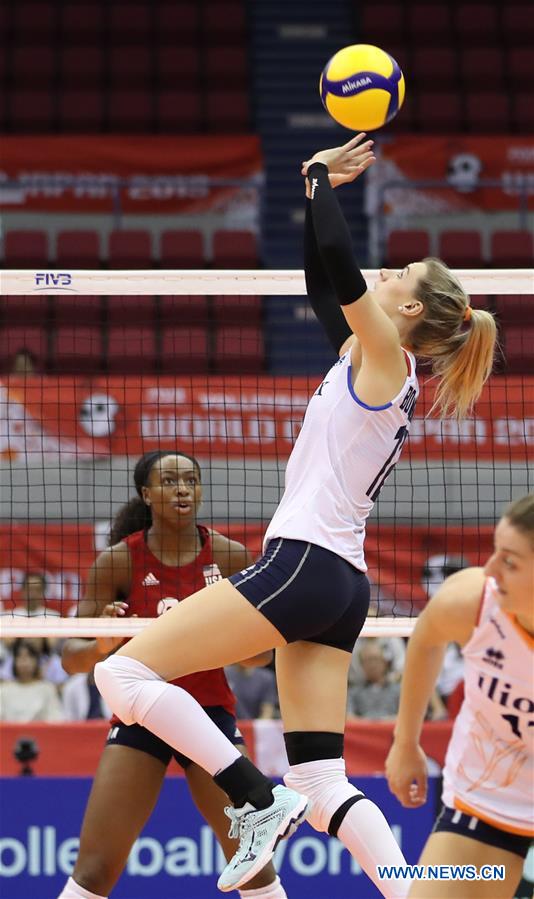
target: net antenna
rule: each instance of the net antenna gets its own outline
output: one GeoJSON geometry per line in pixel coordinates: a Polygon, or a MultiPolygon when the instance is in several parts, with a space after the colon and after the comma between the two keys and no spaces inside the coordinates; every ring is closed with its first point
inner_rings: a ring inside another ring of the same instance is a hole
{"type": "MultiPolygon", "coordinates": [[[[381,593],[380,572],[402,570],[403,583],[409,587],[419,580],[424,562],[440,551],[428,536],[441,533],[447,553],[464,554],[469,565],[483,562],[496,519],[508,501],[534,489],[531,460],[532,435],[527,425],[534,420],[534,377],[522,374],[508,378],[505,371],[487,389],[473,420],[460,425],[423,420],[429,405],[414,419],[407,454],[377,502],[378,516],[370,521],[366,549],[376,596],[362,636],[409,636],[420,607],[395,595],[394,587],[381,593]]],[[[277,325],[271,309],[281,297],[291,319],[283,319],[282,332],[297,320],[310,322],[309,307],[300,299],[306,292],[303,271],[195,270],[104,271],[4,270],[0,274],[0,297],[38,298],[53,309],[54,297],[70,296],[83,310],[85,297],[103,297],[108,310],[116,297],[131,298],[131,321],[135,323],[135,297],[169,297],[262,296],[270,303],[268,326],[277,325]]],[[[223,437],[246,444],[248,437],[239,431],[239,417],[250,417],[251,397],[256,397],[249,433],[257,437],[255,496],[251,518],[257,555],[262,533],[282,491],[275,450],[269,451],[262,420],[269,394],[278,411],[271,414],[274,423],[284,403],[296,403],[289,417],[277,420],[285,430],[284,463],[295,435],[290,422],[301,419],[307,398],[328,368],[322,363],[305,375],[280,373],[280,385],[269,371],[243,377],[249,388],[247,404],[239,405],[240,371],[230,373],[226,396],[225,376],[219,372],[203,376],[206,389],[216,383],[219,392],[205,420],[191,423],[189,444],[178,431],[167,434],[164,448],[179,445],[209,464],[215,459],[223,437]],[[230,413],[235,426],[233,436],[226,433],[230,413]],[[257,399],[264,384],[263,399],[257,399]],[[195,440],[203,447],[197,452],[195,440]]],[[[0,636],[5,639],[28,636],[59,637],[134,636],[154,618],[76,618],[76,603],[72,603],[68,616],[36,615],[10,614],[6,602],[13,584],[3,584],[4,613],[0,618],[0,636]]],[[[495,297],[502,302],[521,298],[526,319],[516,323],[516,331],[534,336],[534,269],[478,270],[454,271],[471,297],[487,296],[490,308],[495,309],[495,297]]],[[[208,502],[210,518],[232,537],[225,524],[243,517],[245,538],[248,532],[246,488],[251,471],[235,451],[227,458],[223,481],[217,479],[215,463],[211,470],[214,480],[208,502]],[[222,489],[227,492],[222,500],[216,498],[222,489]]],[[[18,420],[8,419],[7,448],[1,467],[11,475],[10,439],[15,434],[21,451],[17,479],[28,482],[27,506],[30,510],[30,479],[55,451],[51,441],[35,450],[35,422],[17,392],[18,420]]],[[[79,516],[91,533],[92,559],[78,558],[81,579],[94,557],[103,548],[94,537],[98,528],[133,491],[130,477],[122,486],[121,500],[107,488],[107,510],[79,516]]],[[[10,536],[19,538],[23,523],[46,530],[49,524],[46,501],[39,525],[24,515],[24,505],[16,500],[14,484],[10,508],[10,536]]],[[[186,374],[171,375],[174,383],[193,393],[199,377],[186,374]]],[[[60,529],[78,525],[56,514],[54,526],[60,529]]],[[[380,274],[376,269],[363,272],[371,289],[380,274]]],[[[87,493],[98,484],[77,483],[73,486],[87,493]]],[[[9,402],[10,375],[0,380],[9,402]]],[[[47,569],[47,545],[41,547],[43,568],[47,569]]],[[[105,386],[114,381],[108,373],[98,377],[105,386]]],[[[125,454],[130,460],[141,453],[127,447],[125,454]]],[[[150,380],[156,388],[162,373],[155,373],[150,380]]],[[[44,495],[51,485],[37,482],[44,495]]],[[[36,390],[41,382],[38,374],[31,389],[36,390]]],[[[18,566],[4,567],[4,577],[18,566]]],[[[94,468],[102,470],[102,458],[97,459],[94,468]]],[[[63,489],[60,482],[53,485],[59,495],[63,489]]],[[[71,440],[70,454],[77,455],[71,440]]],[[[34,560],[25,567],[36,568],[34,560]]]]}

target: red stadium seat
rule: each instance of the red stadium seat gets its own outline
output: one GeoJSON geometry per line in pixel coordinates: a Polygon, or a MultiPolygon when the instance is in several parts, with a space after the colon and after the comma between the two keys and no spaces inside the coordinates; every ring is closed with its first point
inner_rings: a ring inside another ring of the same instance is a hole
{"type": "Polygon", "coordinates": [[[260,327],[226,327],[218,329],[216,336],[214,362],[215,370],[219,372],[242,374],[243,373],[256,373],[262,371],[264,367],[264,348],[263,333],[260,327]]]}
{"type": "Polygon", "coordinates": [[[211,90],[206,97],[206,125],[208,130],[228,132],[246,132],[250,126],[250,114],[248,93],[243,90],[211,90]]]}
{"type": "Polygon", "coordinates": [[[262,306],[261,297],[252,295],[218,295],[213,297],[213,315],[216,323],[222,325],[231,325],[252,324],[258,326],[261,322],[262,306]]]}
{"type": "Polygon", "coordinates": [[[512,96],[512,118],[514,129],[521,134],[532,134],[534,131],[534,88],[528,93],[518,93],[512,96]]]}
{"type": "Polygon", "coordinates": [[[153,111],[153,96],[151,91],[146,88],[131,89],[117,89],[109,90],[107,98],[108,108],[108,127],[111,133],[125,133],[123,132],[142,133],[148,132],[152,129],[153,111]]]}
{"type": "Polygon", "coordinates": [[[130,296],[112,295],[108,297],[107,306],[107,316],[109,325],[123,325],[126,320],[132,327],[137,326],[154,326],[155,318],[155,301],[153,296],[130,296]]]}
{"type": "Polygon", "coordinates": [[[495,302],[495,310],[498,316],[500,322],[505,324],[522,325],[534,327],[534,300],[532,296],[523,294],[524,295],[497,295],[495,302]]]}
{"type": "Polygon", "coordinates": [[[504,63],[502,50],[498,47],[489,48],[465,47],[461,56],[461,73],[466,89],[502,90],[504,81],[504,63]]]}
{"type": "Polygon", "coordinates": [[[245,5],[241,0],[226,2],[222,0],[205,0],[202,10],[203,39],[206,45],[213,44],[226,46],[232,43],[242,46],[245,40],[246,23],[245,18],[245,5]]]}
{"type": "Polygon", "coordinates": [[[37,45],[42,46],[53,45],[57,24],[58,4],[35,2],[24,0],[18,0],[12,7],[12,22],[14,46],[18,46],[22,42],[33,42],[37,45]]]}
{"type": "Polygon", "coordinates": [[[506,133],[510,127],[510,112],[508,95],[501,91],[486,91],[477,93],[467,93],[466,98],[466,124],[469,131],[477,133],[506,133]]]}
{"type": "Polygon", "coordinates": [[[524,91],[525,89],[534,87],[534,67],[532,63],[532,47],[509,47],[507,55],[507,76],[514,91],[524,91]]]}
{"type": "Polygon", "coordinates": [[[91,2],[61,4],[61,29],[64,45],[81,44],[96,47],[102,46],[104,26],[103,19],[106,5],[91,2]]]}
{"type": "Polygon", "coordinates": [[[451,38],[452,32],[450,5],[440,2],[428,4],[417,3],[408,5],[408,32],[413,43],[421,46],[423,42],[428,45],[445,46],[452,46],[451,38]]]}
{"type": "Polygon", "coordinates": [[[60,72],[62,88],[62,92],[68,87],[69,93],[75,88],[94,88],[101,85],[104,71],[104,56],[102,47],[98,46],[89,47],[83,46],[67,46],[61,49],[60,66],[60,72]]]}
{"type": "Polygon", "coordinates": [[[453,132],[462,130],[462,114],[461,101],[459,93],[449,91],[432,93],[420,92],[418,102],[418,113],[417,118],[421,131],[431,133],[452,131],[453,132]]]}
{"type": "Polygon", "coordinates": [[[528,46],[530,50],[534,41],[534,17],[532,14],[532,8],[530,3],[506,3],[502,5],[501,14],[501,33],[504,38],[511,46],[521,45],[528,46]]]}
{"type": "Polygon", "coordinates": [[[6,232],[4,239],[4,259],[6,267],[13,268],[27,268],[46,267],[48,263],[48,237],[46,231],[34,230],[15,230],[6,232]]]}
{"type": "Polygon", "coordinates": [[[59,99],[59,113],[60,131],[68,133],[97,133],[102,131],[104,126],[104,95],[100,90],[65,90],[60,92],[59,99]]]}
{"type": "Polygon", "coordinates": [[[11,91],[10,114],[11,132],[36,133],[45,133],[53,131],[54,119],[54,110],[53,93],[50,88],[29,90],[15,88],[11,91]]]}
{"type": "Polygon", "coordinates": [[[194,295],[178,295],[174,296],[160,296],[160,316],[162,327],[164,329],[171,325],[200,325],[207,326],[209,321],[209,309],[207,297],[194,295]]]}
{"type": "Polygon", "coordinates": [[[99,267],[100,257],[99,236],[98,232],[89,230],[59,232],[57,236],[56,253],[56,263],[69,268],[95,268],[99,267]]]}
{"type": "Polygon", "coordinates": [[[534,374],[534,326],[527,327],[524,326],[520,327],[506,327],[504,330],[504,353],[506,361],[505,370],[505,374],[534,374]]]}
{"type": "Polygon", "coordinates": [[[202,231],[190,230],[169,230],[162,232],[160,239],[160,262],[162,268],[177,269],[195,269],[204,267],[206,262],[204,254],[204,237],[202,231]]]}
{"type": "Polygon", "coordinates": [[[52,298],[54,319],[55,326],[58,327],[69,325],[100,325],[102,320],[102,301],[101,297],[92,295],[87,296],[77,295],[60,295],[52,298]]]}
{"type": "Polygon", "coordinates": [[[457,32],[460,37],[460,44],[465,47],[476,45],[499,45],[499,16],[497,6],[488,3],[476,2],[474,3],[460,3],[456,11],[455,22],[457,32]]]}
{"type": "Polygon", "coordinates": [[[60,373],[81,373],[98,372],[102,365],[102,336],[100,328],[96,326],[86,326],[82,327],[74,326],[62,326],[53,331],[52,354],[52,369],[60,373]]]}
{"type": "Polygon", "coordinates": [[[155,370],[156,360],[156,342],[154,329],[149,326],[127,325],[114,325],[108,329],[107,358],[107,368],[109,372],[129,374],[150,373],[155,370]]]}
{"type": "Polygon", "coordinates": [[[420,260],[427,256],[431,255],[430,240],[430,236],[428,232],[424,230],[399,230],[391,232],[388,238],[387,255],[387,264],[392,267],[397,268],[403,268],[412,261],[420,260]]]}
{"type": "Polygon", "coordinates": [[[506,231],[496,231],[491,236],[491,263],[497,267],[532,267],[534,263],[534,238],[531,232],[526,230],[510,230],[506,231]]]}
{"type": "Polygon", "coordinates": [[[399,3],[378,3],[361,4],[360,21],[362,34],[366,42],[373,43],[380,43],[379,39],[386,43],[390,40],[397,41],[404,36],[404,5],[399,3]]]}
{"type": "Polygon", "coordinates": [[[152,268],[151,236],[149,231],[138,229],[111,230],[109,237],[108,250],[108,259],[110,268],[139,269],[148,269],[152,268]]]}
{"type": "Polygon", "coordinates": [[[254,268],[258,265],[258,254],[255,234],[249,231],[242,231],[218,230],[213,235],[213,250],[212,265],[214,269],[221,268],[226,269],[239,268],[243,269],[254,268]]]}
{"type": "Polygon", "coordinates": [[[10,370],[15,356],[19,352],[25,351],[31,354],[35,359],[37,370],[42,372],[45,368],[47,357],[47,332],[41,327],[35,327],[20,326],[16,327],[5,327],[0,329],[0,366],[5,372],[10,370]]]}
{"type": "Polygon", "coordinates": [[[1,318],[3,325],[11,327],[17,325],[39,326],[43,327],[47,324],[49,306],[48,301],[50,298],[41,294],[36,294],[27,296],[4,296],[0,301],[0,306],[1,318]]]}
{"type": "Polygon", "coordinates": [[[160,90],[156,96],[156,116],[157,128],[160,133],[195,133],[199,131],[203,122],[202,107],[202,99],[199,90],[160,90]]]}
{"type": "Polygon", "coordinates": [[[26,87],[41,88],[47,85],[51,88],[55,72],[56,55],[51,46],[31,46],[15,46],[12,51],[11,66],[11,76],[16,87],[26,87]]]}
{"type": "Polygon", "coordinates": [[[456,50],[450,47],[418,47],[413,53],[410,75],[415,80],[416,84],[425,87],[430,87],[434,90],[446,90],[451,88],[451,78],[453,85],[456,81],[456,73],[458,69],[456,50]]]}
{"type": "Polygon", "coordinates": [[[112,47],[117,42],[129,41],[142,45],[151,43],[151,4],[144,2],[119,2],[115,1],[108,5],[108,38],[112,47]]]}
{"type": "Polygon", "coordinates": [[[209,366],[209,355],[208,333],[206,329],[201,327],[193,327],[182,326],[178,327],[168,327],[162,330],[160,363],[162,372],[167,373],[177,373],[181,372],[190,373],[207,371],[209,366]]]}
{"type": "Polygon", "coordinates": [[[438,254],[449,266],[461,268],[479,267],[483,264],[481,234],[476,231],[450,231],[442,231],[439,237],[439,250],[438,254]]]}
{"type": "Polygon", "coordinates": [[[158,84],[161,89],[182,88],[198,88],[200,83],[201,65],[201,57],[199,49],[193,46],[160,46],[157,51],[156,60],[156,73],[158,84]]]}
{"type": "Polygon", "coordinates": [[[207,47],[204,56],[205,73],[208,84],[215,84],[221,88],[246,88],[248,75],[248,64],[247,55],[244,47],[217,47],[207,47]]]}
{"type": "Polygon", "coordinates": [[[196,45],[199,28],[199,13],[200,5],[197,0],[186,0],[186,2],[175,2],[168,0],[168,2],[160,2],[154,5],[156,36],[156,44],[168,44],[175,48],[185,44],[196,45]]]}
{"type": "Polygon", "coordinates": [[[145,87],[151,83],[152,71],[152,64],[151,49],[147,44],[142,46],[112,46],[108,53],[108,62],[110,83],[114,87],[130,89],[136,87],[145,87]]]}

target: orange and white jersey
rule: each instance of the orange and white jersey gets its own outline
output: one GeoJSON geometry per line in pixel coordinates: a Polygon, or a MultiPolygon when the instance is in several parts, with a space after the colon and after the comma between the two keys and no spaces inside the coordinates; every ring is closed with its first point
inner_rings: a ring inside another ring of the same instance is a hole
{"type": "Polygon", "coordinates": [[[485,584],[479,619],[471,637],[462,650],[465,662],[465,698],[455,723],[445,762],[443,793],[443,804],[475,816],[503,830],[526,836],[534,836],[534,803],[533,799],[534,767],[534,640],[516,621],[514,617],[501,610],[496,598],[496,583],[490,577],[485,584]]]}

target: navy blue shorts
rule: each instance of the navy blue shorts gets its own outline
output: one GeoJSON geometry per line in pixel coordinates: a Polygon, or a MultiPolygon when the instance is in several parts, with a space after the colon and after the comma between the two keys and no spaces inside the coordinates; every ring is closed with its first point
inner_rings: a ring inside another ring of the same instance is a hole
{"type": "Polygon", "coordinates": [[[365,621],[370,601],[369,583],[365,574],[331,551],[311,543],[285,538],[277,538],[269,542],[265,553],[254,565],[228,578],[235,588],[271,622],[288,642],[307,641],[327,645],[351,652],[365,621]]]}
{"type": "Polygon", "coordinates": [[[514,834],[496,827],[483,821],[478,818],[443,805],[442,809],[436,821],[433,831],[434,833],[443,832],[455,833],[513,853],[525,859],[532,841],[530,837],[514,834]]]}
{"type": "MultiPolygon", "coordinates": [[[[191,759],[176,750],[141,725],[135,724],[129,726],[121,723],[112,726],[107,737],[106,746],[120,745],[130,747],[146,753],[154,757],[167,766],[172,758],[185,769],[192,763],[191,759]]],[[[235,745],[244,744],[244,740],[237,726],[236,719],[230,712],[221,706],[207,706],[204,710],[225,736],[235,745]]]]}

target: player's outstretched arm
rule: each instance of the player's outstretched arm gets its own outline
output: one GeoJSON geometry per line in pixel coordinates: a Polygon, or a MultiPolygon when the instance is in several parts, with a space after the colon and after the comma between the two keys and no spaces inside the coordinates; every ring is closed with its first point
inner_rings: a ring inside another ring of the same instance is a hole
{"type": "Polygon", "coordinates": [[[403,805],[413,808],[423,804],[426,800],[427,782],[426,759],[420,744],[421,732],[426,712],[441,668],[447,644],[453,641],[463,646],[469,639],[475,626],[484,584],[484,574],[481,568],[469,568],[457,573],[447,579],[419,617],[408,645],[402,680],[399,710],[394,733],[394,741],[386,761],[386,771],[389,787],[403,805]]]}

